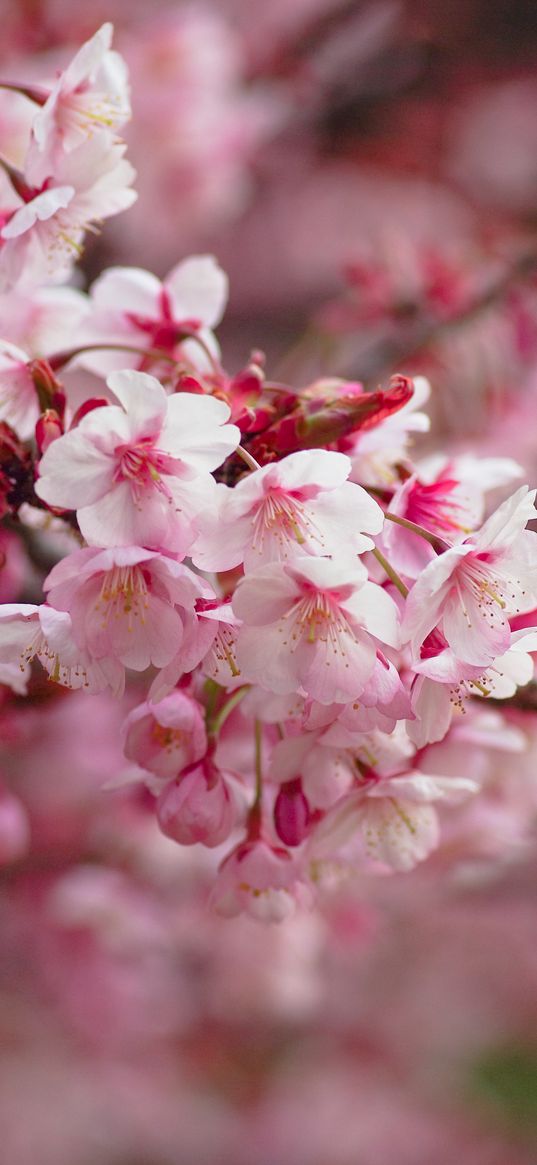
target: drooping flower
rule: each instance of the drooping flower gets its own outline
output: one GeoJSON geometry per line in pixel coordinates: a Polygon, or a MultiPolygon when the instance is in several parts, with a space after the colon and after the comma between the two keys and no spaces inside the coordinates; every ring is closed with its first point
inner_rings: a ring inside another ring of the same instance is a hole
{"type": "Polygon", "coordinates": [[[152,376],[129,370],[110,374],[107,383],[121,405],[96,408],[84,416],[76,428],[57,441],[46,452],[40,464],[40,477],[35,490],[50,505],[76,510],[80,528],[88,543],[104,547],[138,545],[171,551],[184,556],[197,535],[196,519],[203,508],[211,505],[216,485],[210,473],[236,448],[241,435],[235,426],[225,424],[229,416],[229,406],[211,397],[185,393],[168,397],[159,382],[152,376]]]}
{"type": "Polygon", "coordinates": [[[168,837],[183,845],[201,843],[210,848],[214,848],[227,840],[237,820],[237,805],[230,786],[211,760],[206,760],[193,766],[163,788],[157,800],[157,819],[162,832],[168,837]]]}
{"type": "Polygon", "coordinates": [[[534,665],[531,652],[537,650],[537,629],[525,628],[510,633],[510,644],[506,651],[485,668],[461,663],[437,632],[433,632],[425,643],[428,650],[422,652],[422,658],[412,666],[416,675],[412,685],[412,703],[415,719],[407,725],[408,734],[418,748],[444,739],[455,712],[465,712],[467,699],[475,698],[510,699],[520,687],[530,682],[534,674],[534,665]]]}
{"type": "Polygon", "coordinates": [[[125,757],[155,776],[159,782],[168,781],[189,766],[201,760],[207,750],[207,739],[202,707],[193,697],[182,691],[176,689],[156,704],[147,701],[139,705],[130,712],[123,726],[125,757]]]}
{"type": "Polygon", "coordinates": [[[226,917],[232,917],[244,912],[260,921],[269,922],[280,922],[294,912],[298,900],[302,902],[307,895],[307,887],[301,878],[296,862],[285,849],[273,846],[261,838],[243,841],[226,857],[220,867],[211,897],[212,904],[216,911],[226,917]]]}
{"type": "Polygon", "coordinates": [[[75,690],[82,688],[91,693],[99,692],[109,686],[115,695],[121,695],[123,688],[124,670],[115,658],[94,659],[87,650],[76,643],[70,613],[56,610],[47,604],[37,606],[29,604],[7,604],[0,607],[0,664],[2,681],[18,691],[16,675],[11,679],[9,668],[19,667],[19,676],[25,681],[29,678],[31,661],[36,657],[48,674],[51,681],[75,690]]]}
{"type": "Polygon", "coordinates": [[[429,856],[439,842],[439,822],[434,804],[438,801],[456,802],[478,791],[478,785],[470,779],[454,777],[430,776],[415,770],[383,777],[371,769],[364,769],[353,789],[345,795],[328,812],[312,835],[308,845],[313,861],[332,856],[349,845],[364,859],[378,867],[399,872],[408,871],[429,856]]]}

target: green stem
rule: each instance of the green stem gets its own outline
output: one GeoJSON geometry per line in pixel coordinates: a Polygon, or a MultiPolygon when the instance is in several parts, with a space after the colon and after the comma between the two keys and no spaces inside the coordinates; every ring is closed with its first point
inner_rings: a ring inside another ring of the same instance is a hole
{"type": "Polygon", "coordinates": [[[372,552],[374,556],[382,567],[389,578],[403,597],[406,598],[409,592],[407,587],[394,569],[381,552],[375,547],[372,552]]]}
{"type": "Polygon", "coordinates": [[[449,549],[449,544],[439,537],[431,533],[421,526],[389,511],[385,511],[385,518],[407,529],[430,543],[437,552],[442,552],[449,549]]]}
{"type": "Polygon", "coordinates": [[[219,733],[228,717],[231,713],[238,705],[244,697],[249,689],[248,684],[235,690],[221,708],[217,714],[209,719],[209,730],[210,734],[215,736],[219,733]]]}

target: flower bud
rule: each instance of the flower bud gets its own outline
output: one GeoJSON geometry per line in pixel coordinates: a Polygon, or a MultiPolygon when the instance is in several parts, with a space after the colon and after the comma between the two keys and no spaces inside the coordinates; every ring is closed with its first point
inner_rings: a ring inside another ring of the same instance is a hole
{"type": "Polygon", "coordinates": [[[200,843],[212,848],[219,845],[227,839],[235,823],[236,817],[236,806],[228,785],[209,761],[196,766],[178,780],[167,784],[157,799],[157,818],[160,829],[168,837],[184,845],[200,843]]]}
{"type": "Polygon", "coordinates": [[[45,359],[34,359],[28,363],[28,370],[32,378],[42,412],[52,407],[56,408],[58,413],[63,412],[62,406],[58,407],[60,401],[65,405],[65,397],[61,383],[56,376],[50,362],[45,359]]]}
{"type": "Polygon", "coordinates": [[[41,457],[54,440],[63,435],[63,426],[57,411],[51,408],[45,410],[36,422],[35,431],[36,443],[41,457]]]}
{"type": "Polygon", "coordinates": [[[277,796],[274,808],[274,821],[277,835],[286,846],[298,846],[304,840],[309,830],[310,818],[309,805],[303,792],[300,777],[283,783],[277,796]]]}

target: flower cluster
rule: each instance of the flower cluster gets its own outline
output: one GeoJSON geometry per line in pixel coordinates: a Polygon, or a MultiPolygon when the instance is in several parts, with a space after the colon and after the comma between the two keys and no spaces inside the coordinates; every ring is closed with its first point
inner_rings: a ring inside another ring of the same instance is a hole
{"type": "Polygon", "coordinates": [[[127,680],[138,701],[124,724],[125,781],[148,788],[161,832],[181,845],[200,844],[218,855],[211,900],[224,916],[244,911],[259,919],[282,920],[298,902],[310,903],[326,881],[364,869],[405,872],[431,855],[442,839],[439,808],[480,795],[478,766],[430,771],[429,749],[455,733],[463,715],[478,722],[482,698],[509,698],[532,678],[537,636],[530,614],[537,605],[537,542],[531,530],[535,493],[520,485],[486,517],[486,492],[512,485],[522,472],[511,459],[432,457],[414,464],[407,435],[426,426],[427,382],[399,375],[375,392],[339,379],[319,380],[301,390],[269,379],[259,352],[235,375],[225,371],[214,331],[226,306],[227,278],[210,255],[179,262],[162,282],[140,268],[112,268],[86,294],[55,285],[69,276],[87,229],[131,204],[133,173],[116,134],[129,115],[128,85],[123,61],[110,49],[111,27],[106,24],[78,53],[50,91],[24,91],[36,107],[23,172],[5,160],[0,257],[0,422],[0,502],[13,527],[47,526],[65,537],[43,584],[45,601],[0,607],[0,680],[17,695],[35,683],[34,659],[54,685],[121,697],[127,680]]]}

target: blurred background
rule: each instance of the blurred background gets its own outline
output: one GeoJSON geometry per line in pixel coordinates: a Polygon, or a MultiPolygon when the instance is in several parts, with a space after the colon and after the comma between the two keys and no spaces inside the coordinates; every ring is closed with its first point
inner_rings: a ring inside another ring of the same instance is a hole
{"type": "MultiPolygon", "coordinates": [[[[428,751],[430,772],[456,763],[461,776],[479,774],[485,791],[474,814],[451,811],[438,854],[413,874],[333,885],[316,911],[265,929],[249,919],[220,921],[206,910],[214,856],[180,849],[160,835],[142,795],[101,789],[123,766],[118,732],[126,710],[143,697],[133,687],[123,704],[43,687],[23,706],[0,689],[2,803],[20,840],[1,873],[0,1044],[0,1122],[4,1165],[357,1165],[534,1165],[537,1159],[536,716],[531,706],[507,712],[502,727],[490,712],[480,734],[461,731],[428,751]]],[[[230,304],[220,335],[226,368],[236,372],[260,349],[272,376],[301,387],[322,376],[343,376],[374,387],[395,371],[431,378],[432,439],[444,449],[515,456],[535,483],[537,463],[537,20],[530,0],[455,0],[443,6],[421,0],[216,0],[212,4],[129,0],[1,0],[0,76],[21,81],[50,77],[105,20],[112,20],[132,77],[133,119],[126,132],[140,200],[89,245],[79,279],[83,288],[109,264],[143,266],[161,276],[186,255],[211,251],[230,275],[230,304]]],[[[0,99],[0,139],[11,134],[2,152],[14,159],[28,121],[25,101],[5,92],[0,99]]],[[[12,601],[29,569],[18,547],[1,599],[12,601]]],[[[414,453],[427,452],[429,438],[418,437],[414,453]]]]}

